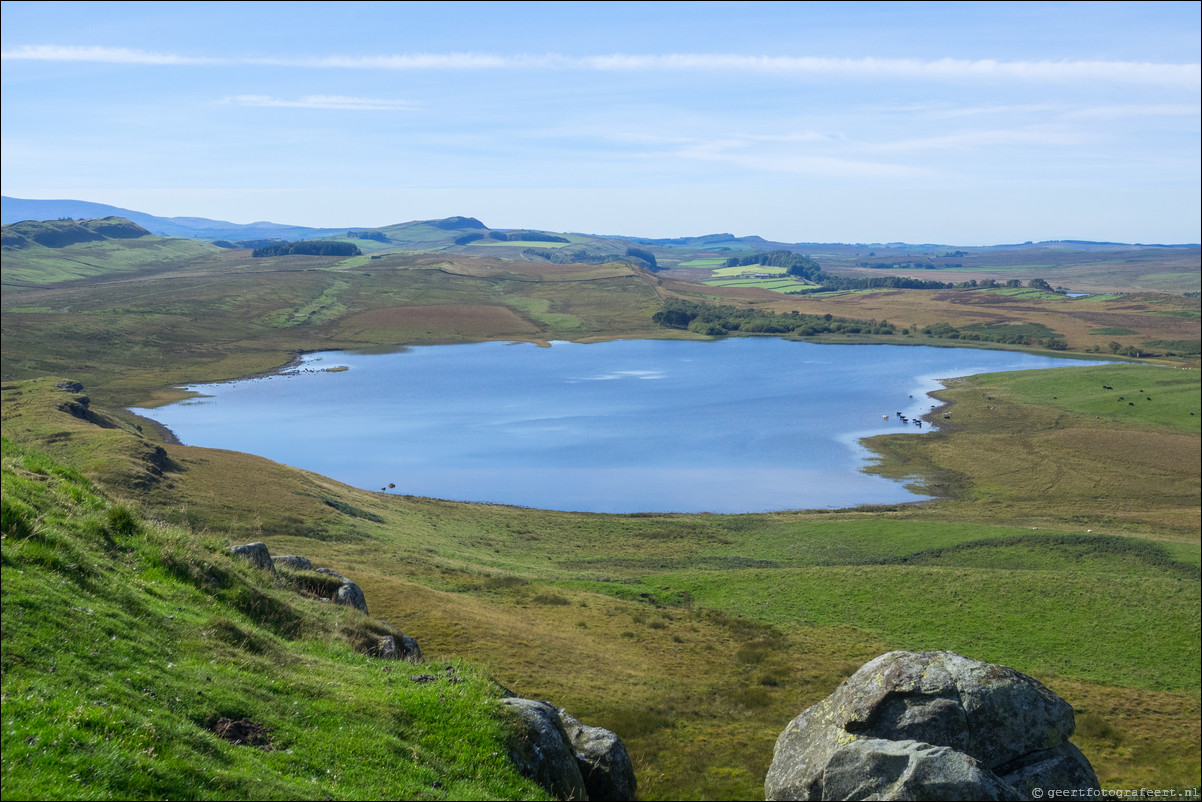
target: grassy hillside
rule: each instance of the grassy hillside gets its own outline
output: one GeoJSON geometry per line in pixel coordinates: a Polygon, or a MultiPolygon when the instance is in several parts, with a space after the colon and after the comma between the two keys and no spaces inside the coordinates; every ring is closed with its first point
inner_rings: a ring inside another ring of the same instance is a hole
{"type": "Polygon", "coordinates": [[[220,250],[210,244],[155,236],[139,226],[121,218],[110,217],[84,221],[58,220],[39,222],[29,221],[3,226],[3,284],[6,292],[19,288],[38,287],[94,277],[109,277],[149,270],[161,271],[165,267],[186,264],[214,256],[220,250]]]}
{"type": "Polygon", "coordinates": [[[5,439],[0,464],[3,475],[3,782],[6,799],[87,798],[282,799],[329,798],[546,798],[542,791],[519,775],[506,758],[510,732],[495,685],[464,662],[437,660],[420,666],[368,658],[359,651],[392,628],[349,608],[324,604],[287,575],[278,579],[228,555],[223,539],[157,523],[105,494],[74,469],[5,439]],[[408,678],[421,673],[437,678],[426,683],[408,678]]]}

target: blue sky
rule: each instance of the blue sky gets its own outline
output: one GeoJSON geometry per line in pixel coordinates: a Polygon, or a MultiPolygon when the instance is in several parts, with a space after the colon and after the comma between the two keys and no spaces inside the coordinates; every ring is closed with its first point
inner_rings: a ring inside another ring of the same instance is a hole
{"type": "Polygon", "coordinates": [[[660,236],[729,232],[787,241],[995,243],[1050,239],[1174,242],[1201,241],[1202,3],[1078,3],[151,3],[2,3],[2,193],[18,197],[87,199],[159,214],[325,226],[372,226],[458,214],[477,216],[490,226],[660,236]]]}

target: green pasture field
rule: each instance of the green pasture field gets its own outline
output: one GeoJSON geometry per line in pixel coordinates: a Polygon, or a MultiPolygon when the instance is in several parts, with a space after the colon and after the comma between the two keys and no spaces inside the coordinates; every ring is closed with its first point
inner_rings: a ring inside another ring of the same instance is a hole
{"type": "Polygon", "coordinates": [[[990,377],[1004,387],[1006,394],[1019,402],[1047,406],[1072,412],[1082,416],[1121,422],[1125,425],[1168,430],[1198,435],[1202,429],[1202,414],[1188,414],[1202,411],[1202,393],[1194,371],[1141,365],[1099,365],[1068,370],[1018,372],[1004,377],[990,377]]]}
{"type": "Polygon", "coordinates": [[[714,269],[726,264],[726,257],[701,257],[678,263],[675,267],[688,268],[701,268],[714,269]]]}
{"type": "Polygon", "coordinates": [[[712,277],[717,278],[735,278],[747,275],[761,274],[782,275],[786,274],[786,268],[777,266],[751,265],[744,266],[724,267],[713,271],[712,277]]]}

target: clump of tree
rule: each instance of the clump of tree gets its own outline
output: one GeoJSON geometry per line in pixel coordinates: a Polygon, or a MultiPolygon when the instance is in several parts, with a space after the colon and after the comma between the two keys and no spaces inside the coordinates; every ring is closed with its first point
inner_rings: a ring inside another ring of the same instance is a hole
{"type": "Polygon", "coordinates": [[[462,246],[463,245],[467,245],[475,241],[481,240],[485,238],[485,235],[481,233],[473,232],[455,238],[454,244],[462,246]]]}
{"type": "Polygon", "coordinates": [[[487,226],[477,219],[473,217],[454,216],[447,218],[431,222],[434,227],[445,230],[468,229],[487,229],[487,226]]]}
{"type": "Polygon", "coordinates": [[[831,315],[804,315],[795,310],[787,314],[780,314],[770,311],[722,305],[714,305],[680,299],[670,299],[653,316],[653,321],[662,327],[683,329],[711,336],[719,336],[735,332],[751,334],[790,334],[803,337],[829,333],[890,335],[895,333],[894,327],[886,320],[864,320],[835,317],[831,315]]]}
{"type": "Polygon", "coordinates": [[[632,247],[628,247],[626,251],[626,255],[644,263],[643,266],[652,271],[658,270],[658,266],[656,258],[654,254],[648,250],[642,248],[632,247]]]}
{"type": "Polygon", "coordinates": [[[238,241],[216,240],[211,243],[218,247],[233,249],[255,249],[283,243],[287,244],[287,241],[279,238],[271,238],[267,239],[246,240],[238,241]]]}
{"type": "Polygon", "coordinates": [[[626,261],[624,257],[611,252],[598,252],[585,249],[559,249],[555,250],[535,248],[526,248],[521,251],[523,256],[529,259],[542,259],[553,264],[602,264],[617,261],[626,261]]]}
{"type": "Polygon", "coordinates": [[[377,241],[382,243],[386,243],[390,241],[386,235],[378,231],[348,231],[346,237],[354,239],[361,239],[377,241]]]}
{"type": "Polygon", "coordinates": [[[543,232],[538,232],[526,230],[507,232],[490,232],[490,237],[501,241],[524,242],[526,241],[537,242],[567,243],[571,241],[564,237],[543,232]]]}
{"type": "Polygon", "coordinates": [[[1197,356],[1202,354],[1202,340],[1150,340],[1143,343],[1143,347],[1165,349],[1165,356],[1197,356]]]}
{"type": "Polygon", "coordinates": [[[731,257],[726,260],[725,267],[759,265],[785,268],[787,274],[820,284],[824,279],[833,278],[823,272],[819,264],[808,257],[786,250],[773,250],[740,257],[731,257]]]}
{"type": "Polygon", "coordinates": [[[251,254],[254,258],[287,255],[344,256],[356,256],[362,253],[358,246],[352,243],[321,240],[310,240],[294,242],[282,242],[254,249],[251,254]]]}
{"type": "Polygon", "coordinates": [[[1067,341],[1060,334],[1041,324],[1005,324],[992,326],[979,324],[958,328],[947,323],[941,322],[922,328],[921,333],[928,336],[944,339],[979,342],[987,342],[1042,347],[1052,350],[1068,350],[1067,341]]]}

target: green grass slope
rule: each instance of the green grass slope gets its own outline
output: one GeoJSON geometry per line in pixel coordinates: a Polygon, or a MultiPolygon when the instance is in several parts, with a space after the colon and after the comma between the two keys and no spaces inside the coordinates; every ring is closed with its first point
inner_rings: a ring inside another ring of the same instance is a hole
{"type": "Polygon", "coordinates": [[[91,277],[128,274],[147,269],[189,262],[213,256],[221,250],[214,246],[190,240],[159,237],[123,218],[110,217],[93,220],[26,221],[3,227],[3,283],[6,288],[38,287],[91,277]]]}
{"type": "Polygon", "coordinates": [[[351,609],[322,603],[296,585],[232,558],[219,540],[157,523],[107,496],[75,470],[5,439],[2,452],[3,620],[2,696],[4,712],[2,774],[5,799],[181,799],[546,798],[542,791],[519,775],[507,759],[508,726],[498,703],[499,688],[463,662],[436,661],[420,666],[368,658],[356,650],[390,627],[351,609]],[[408,679],[418,673],[438,677],[422,683],[408,679]]]}

